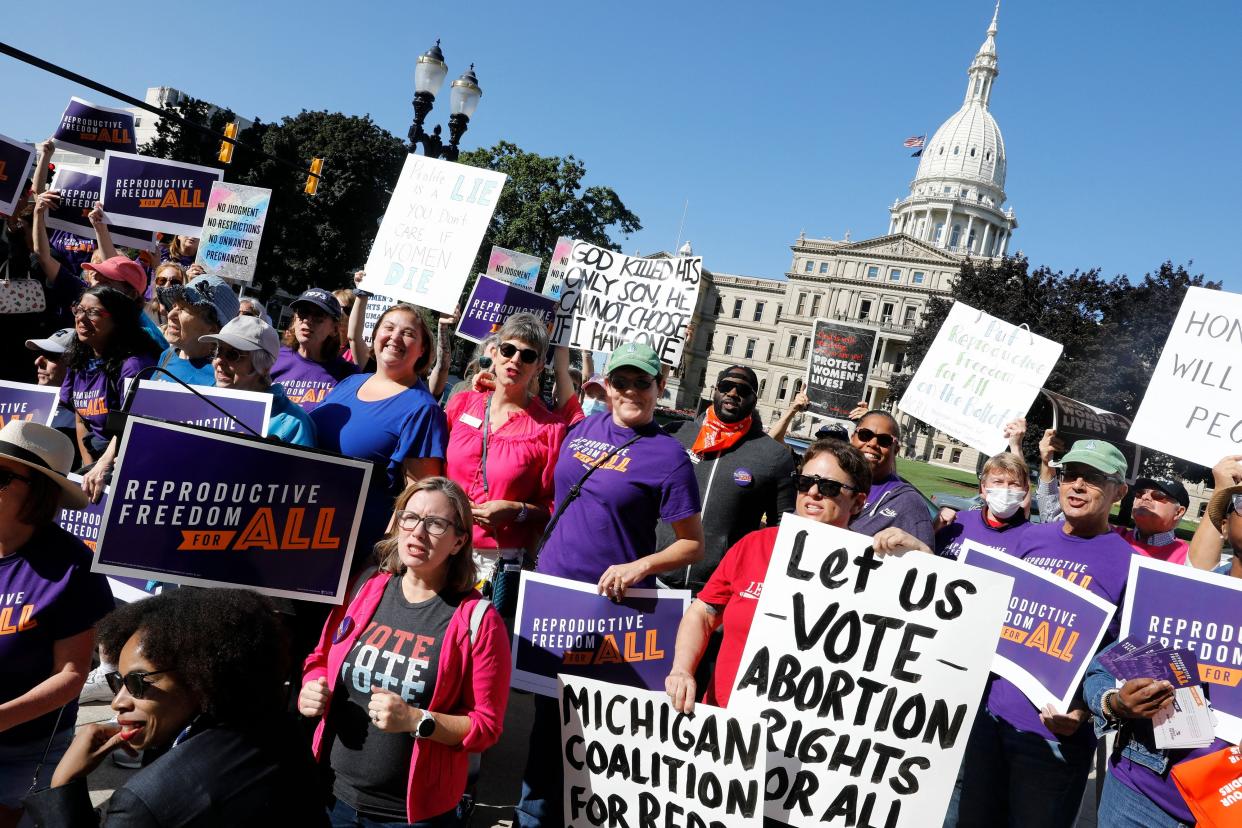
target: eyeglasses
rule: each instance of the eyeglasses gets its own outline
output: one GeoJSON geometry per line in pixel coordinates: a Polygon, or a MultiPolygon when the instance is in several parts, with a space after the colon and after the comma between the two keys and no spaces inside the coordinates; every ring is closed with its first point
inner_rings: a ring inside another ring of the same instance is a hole
{"type": "Polygon", "coordinates": [[[535,350],[530,348],[521,348],[509,342],[505,342],[497,345],[497,350],[504,359],[512,359],[515,353],[520,353],[520,358],[523,363],[528,364],[534,364],[539,357],[539,353],[535,350]]]}
{"type": "Polygon", "coordinates": [[[145,699],[147,688],[154,683],[149,681],[149,677],[169,672],[169,670],[157,670],[155,671],[131,671],[123,676],[118,672],[110,672],[105,675],[105,681],[114,695],[120,691],[121,687],[125,688],[134,699],[145,699]]]}
{"type": "Polygon", "coordinates": [[[1169,503],[1175,499],[1162,490],[1150,487],[1136,490],[1134,497],[1136,501],[1145,497],[1157,503],[1169,503]]]}
{"type": "Polygon", "coordinates": [[[1242,514],[1242,493],[1236,493],[1231,496],[1232,505],[1232,509],[1235,513],[1242,514]]]}
{"type": "Polygon", "coordinates": [[[894,435],[886,433],[878,433],[866,428],[856,428],[854,434],[860,444],[865,444],[875,440],[879,447],[886,448],[891,447],[895,440],[894,435]]]}
{"type": "Polygon", "coordinates": [[[640,377],[628,379],[622,376],[609,376],[609,384],[615,389],[623,392],[632,388],[639,391],[647,391],[653,386],[654,380],[647,377],[640,377]]]}
{"type": "Polygon", "coordinates": [[[83,308],[76,302],[71,308],[71,313],[75,320],[82,317],[86,317],[92,321],[97,321],[102,318],[110,315],[106,309],[100,308],[83,308]]]}
{"type": "Polygon", "coordinates": [[[1071,484],[1080,480],[1086,485],[1100,490],[1109,482],[1116,483],[1120,482],[1119,478],[1093,469],[1081,469],[1072,471],[1064,467],[1057,470],[1057,477],[1060,484],[1064,485],[1071,484]]]}
{"type": "Polygon", "coordinates": [[[30,477],[16,473],[6,469],[0,469],[0,491],[5,489],[15,480],[20,480],[24,482],[29,486],[32,482],[30,477]]]}
{"type": "Polygon", "coordinates": [[[808,493],[813,487],[817,488],[820,495],[827,498],[837,497],[843,489],[855,493],[860,492],[857,487],[836,480],[815,475],[805,475],[794,472],[793,476],[798,493],[808,493]]]}
{"type": "Polygon", "coordinates": [[[726,396],[731,393],[735,393],[739,398],[747,398],[755,394],[754,388],[748,383],[729,380],[719,380],[716,385],[716,390],[722,395],[726,396]]]}
{"type": "Polygon", "coordinates": [[[400,511],[395,514],[396,523],[400,529],[410,532],[415,531],[421,522],[428,534],[434,537],[442,536],[451,528],[461,531],[454,522],[437,516],[423,516],[411,511],[400,511]]]}
{"type": "Polygon", "coordinates": [[[213,357],[231,363],[239,362],[243,357],[244,353],[234,348],[217,345],[213,353],[213,357]]]}
{"type": "Polygon", "coordinates": [[[258,309],[251,306],[244,309],[240,310],[238,315],[241,316],[242,315],[259,318],[260,314],[258,309]]]}
{"type": "Polygon", "coordinates": [[[185,284],[182,279],[174,277],[170,277],[156,276],[154,282],[157,287],[161,287],[175,285],[179,286],[185,284]]]}

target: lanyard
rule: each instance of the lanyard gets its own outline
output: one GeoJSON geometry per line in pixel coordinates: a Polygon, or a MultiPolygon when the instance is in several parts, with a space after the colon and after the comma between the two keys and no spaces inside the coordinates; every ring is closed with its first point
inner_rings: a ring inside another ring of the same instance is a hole
{"type": "Polygon", "coordinates": [[[487,396],[485,405],[483,431],[483,439],[481,457],[481,472],[484,495],[490,499],[490,492],[487,477],[487,469],[488,447],[490,430],[491,408],[491,404],[494,393],[494,391],[487,396]]]}

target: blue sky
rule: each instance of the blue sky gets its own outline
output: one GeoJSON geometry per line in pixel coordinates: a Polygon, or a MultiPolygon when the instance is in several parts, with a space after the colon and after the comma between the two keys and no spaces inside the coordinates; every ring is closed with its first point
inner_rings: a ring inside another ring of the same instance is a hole
{"type": "MultiPolygon", "coordinates": [[[[186,12],[177,5],[128,0],[102,15],[97,4],[61,1],[51,8],[21,2],[6,10],[5,41],[141,97],[147,86],[168,85],[267,121],[310,108],[365,114],[402,137],[411,121],[412,69],[416,57],[440,36],[452,80],[473,60],[485,95],[462,145],[469,148],[505,139],[542,154],[574,154],[587,163],[590,182],[613,186],[645,227],[622,244],[629,253],[671,249],[681,231],[712,270],[777,277],[790,266],[789,244],[799,235],[863,238],[887,231],[887,206],[906,193],[917,163],[900,144],[908,135],[931,132],[961,104],[969,62],[982,41],[993,9],[990,0],[879,3],[590,2],[352,3],[217,0],[186,12]]],[[[1242,184],[1239,152],[1242,4],[1231,2],[1009,0],[1001,5],[998,42],[1000,73],[991,102],[1009,151],[1007,191],[1020,223],[1009,250],[1022,249],[1034,263],[1140,276],[1170,258],[1242,292],[1236,197],[1242,184]]],[[[70,94],[115,103],[0,55],[0,133],[31,140],[47,135],[70,94]]],[[[431,122],[446,120],[447,85],[431,122]]]]}

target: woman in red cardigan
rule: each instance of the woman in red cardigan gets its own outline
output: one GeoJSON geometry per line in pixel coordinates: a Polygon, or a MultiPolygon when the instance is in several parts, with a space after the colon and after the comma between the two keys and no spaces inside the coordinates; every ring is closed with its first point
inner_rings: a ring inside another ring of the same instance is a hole
{"type": "Polygon", "coordinates": [[[501,618],[471,586],[474,576],[471,545],[472,520],[469,500],[458,485],[443,477],[430,477],[410,486],[399,496],[391,530],[375,547],[380,569],[364,582],[347,605],[335,609],[326,623],[318,646],[305,661],[298,709],[303,715],[322,718],[312,743],[316,759],[332,767],[334,803],[329,813],[333,826],[409,824],[418,828],[456,825],[455,808],[467,784],[468,754],[481,752],[495,743],[501,734],[509,687],[510,649],[501,618]]]}

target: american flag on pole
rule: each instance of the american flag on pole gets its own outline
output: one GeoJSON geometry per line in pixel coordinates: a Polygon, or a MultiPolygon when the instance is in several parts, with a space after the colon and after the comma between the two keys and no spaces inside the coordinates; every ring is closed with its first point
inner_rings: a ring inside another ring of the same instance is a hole
{"type": "Polygon", "coordinates": [[[905,140],[903,146],[907,148],[924,148],[925,135],[911,136],[905,140]]]}

